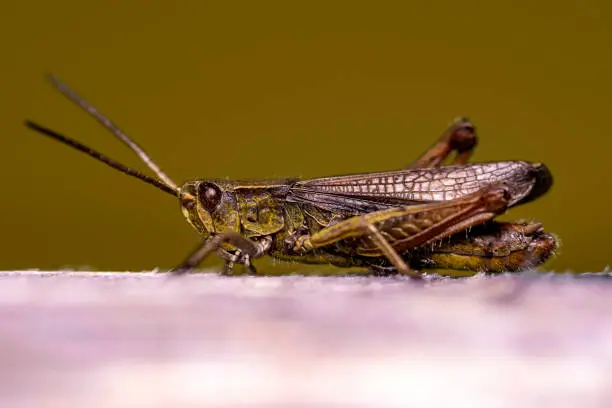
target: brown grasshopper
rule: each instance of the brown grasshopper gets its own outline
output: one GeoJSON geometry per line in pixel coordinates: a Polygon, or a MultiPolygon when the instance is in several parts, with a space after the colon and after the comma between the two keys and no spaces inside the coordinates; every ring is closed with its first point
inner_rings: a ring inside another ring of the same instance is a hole
{"type": "Polygon", "coordinates": [[[467,118],[457,118],[446,130],[435,144],[410,166],[404,170],[303,180],[293,179],[254,181],[235,181],[204,179],[189,181],[178,187],[131,138],[82,98],[55,77],[50,76],[51,82],[62,94],[85,110],[137,154],[158,177],[152,177],[123,165],[77,141],[27,120],[28,127],[85,153],[124,173],[150,184],[178,198],[183,215],[202,238],[202,242],[172,274],[182,274],[194,269],[213,251],[225,260],[224,274],[231,274],[236,263],[245,265],[250,273],[257,274],[251,260],[267,255],[278,259],[343,267],[362,267],[378,272],[399,273],[414,277],[421,277],[421,270],[435,268],[490,272],[522,269],[542,264],[557,248],[556,239],[543,231],[540,224],[531,222],[503,223],[492,220],[511,207],[532,201],[546,193],[552,185],[552,176],[545,164],[520,161],[467,163],[477,143],[475,127],[467,118]],[[450,166],[442,164],[454,151],[455,157],[450,166]]]}

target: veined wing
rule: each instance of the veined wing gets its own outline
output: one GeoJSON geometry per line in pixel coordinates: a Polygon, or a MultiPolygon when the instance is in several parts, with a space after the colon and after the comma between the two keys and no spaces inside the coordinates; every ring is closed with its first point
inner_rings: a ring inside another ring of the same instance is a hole
{"type": "Polygon", "coordinates": [[[287,200],[292,202],[305,203],[327,210],[348,214],[361,214],[388,208],[431,202],[453,200],[478,191],[492,184],[506,184],[511,196],[510,206],[533,200],[546,192],[552,184],[552,177],[544,164],[521,161],[502,161],[438,167],[330,177],[299,181],[292,185],[287,200]]]}

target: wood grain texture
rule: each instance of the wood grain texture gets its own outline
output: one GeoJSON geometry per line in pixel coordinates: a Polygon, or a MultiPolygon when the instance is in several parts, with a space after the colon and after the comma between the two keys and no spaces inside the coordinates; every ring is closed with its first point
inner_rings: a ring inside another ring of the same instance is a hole
{"type": "Polygon", "coordinates": [[[525,275],[432,280],[421,286],[402,278],[241,277],[227,278],[206,274],[173,279],[161,274],[5,272],[0,274],[0,407],[80,407],[307,406],[381,407],[394,405],[409,406],[532,407],[608,406],[612,401],[612,327],[609,316],[612,305],[612,285],[607,276],[525,275]]]}

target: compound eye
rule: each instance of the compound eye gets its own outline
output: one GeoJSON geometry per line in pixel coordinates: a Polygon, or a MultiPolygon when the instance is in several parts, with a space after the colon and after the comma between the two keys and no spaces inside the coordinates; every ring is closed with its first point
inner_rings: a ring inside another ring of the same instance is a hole
{"type": "Polygon", "coordinates": [[[215,210],[221,200],[222,193],[218,186],[214,184],[210,183],[201,183],[198,187],[198,195],[199,201],[204,210],[211,212],[215,210]]]}

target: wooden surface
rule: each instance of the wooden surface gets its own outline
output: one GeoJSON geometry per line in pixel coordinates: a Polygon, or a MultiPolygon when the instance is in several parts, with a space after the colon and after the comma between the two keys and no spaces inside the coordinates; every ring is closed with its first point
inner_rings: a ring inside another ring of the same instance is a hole
{"type": "Polygon", "coordinates": [[[246,277],[226,278],[208,274],[175,279],[159,274],[5,272],[0,274],[0,407],[183,407],[210,406],[315,407],[331,406],[578,407],[612,406],[612,281],[603,276],[530,275],[431,281],[422,286],[405,279],[389,278],[246,277]]]}

